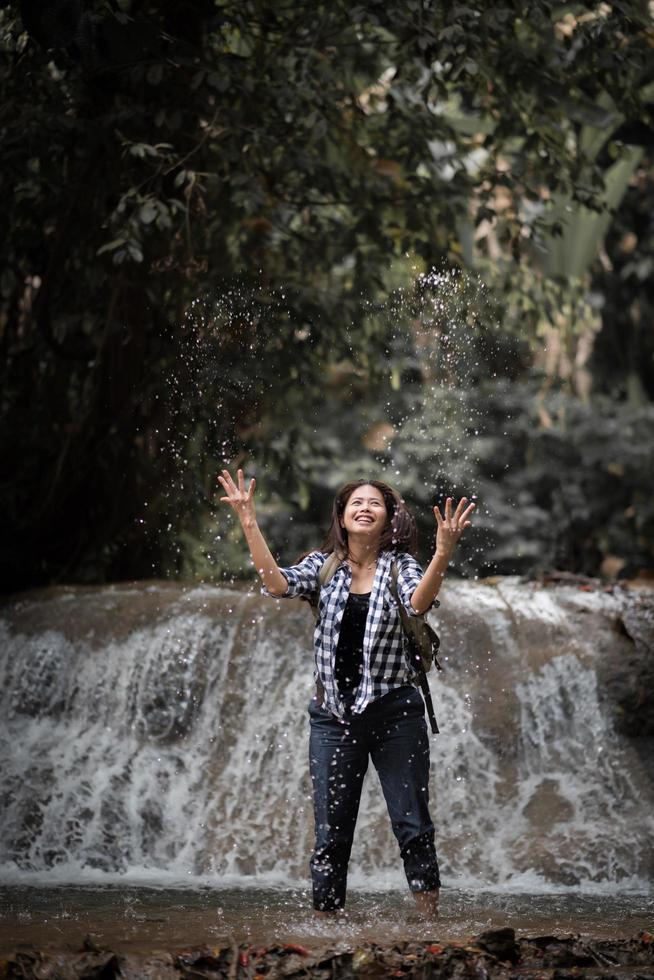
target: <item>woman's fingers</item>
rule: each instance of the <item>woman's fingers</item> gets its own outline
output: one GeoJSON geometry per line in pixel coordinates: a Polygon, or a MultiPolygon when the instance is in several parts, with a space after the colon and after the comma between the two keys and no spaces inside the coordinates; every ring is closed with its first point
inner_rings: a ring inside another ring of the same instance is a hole
{"type": "Polygon", "coordinates": [[[251,478],[247,492],[245,488],[245,479],[243,470],[239,468],[236,477],[238,482],[238,486],[227,469],[222,469],[222,474],[217,477],[218,481],[222,486],[227,496],[220,500],[232,503],[234,506],[245,503],[251,500],[256,484],[255,478],[251,478]]]}
{"type": "Polygon", "coordinates": [[[452,511],[453,498],[448,497],[445,504],[443,516],[437,506],[433,507],[438,527],[444,526],[446,530],[455,532],[460,531],[467,527],[471,526],[469,518],[476,506],[476,502],[471,502],[466,506],[468,498],[464,497],[459,501],[453,514],[452,511]]]}
{"type": "Polygon", "coordinates": [[[234,491],[236,490],[236,486],[228,470],[224,469],[223,468],[222,472],[226,485],[227,492],[234,491]]]}
{"type": "Polygon", "coordinates": [[[227,502],[233,504],[237,503],[239,499],[239,493],[228,471],[224,470],[222,471],[224,476],[219,475],[217,479],[224,489],[226,496],[221,498],[221,502],[227,502]]]}
{"type": "Polygon", "coordinates": [[[218,480],[222,486],[223,490],[227,496],[227,497],[221,499],[232,499],[231,495],[231,491],[229,486],[223,478],[219,476],[218,480]]]}

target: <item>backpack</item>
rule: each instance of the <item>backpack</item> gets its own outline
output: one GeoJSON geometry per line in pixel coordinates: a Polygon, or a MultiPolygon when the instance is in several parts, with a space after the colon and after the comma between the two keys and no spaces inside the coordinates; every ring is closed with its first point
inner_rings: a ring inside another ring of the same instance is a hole
{"type": "MultiPolygon", "coordinates": [[[[435,717],[428,680],[426,674],[434,664],[438,671],[443,670],[436,656],[440,646],[440,640],[437,634],[426,621],[424,615],[410,616],[400,600],[397,588],[398,572],[396,563],[393,559],[391,566],[391,578],[390,589],[397,606],[405,637],[406,649],[410,663],[422,692],[430,722],[432,733],[438,735],[439,729],[435,717]]],[[[319,581],[321,587],[330,582],[341,562],[336,554],[332,553],[327,558],[319,571],[319,581]]],[[[318,595],[309,601],[316,616],[318,609],[318,595]]],[[[318,678],[317,685],[319,703],[322,703],[322,684],[318,678]]]]}

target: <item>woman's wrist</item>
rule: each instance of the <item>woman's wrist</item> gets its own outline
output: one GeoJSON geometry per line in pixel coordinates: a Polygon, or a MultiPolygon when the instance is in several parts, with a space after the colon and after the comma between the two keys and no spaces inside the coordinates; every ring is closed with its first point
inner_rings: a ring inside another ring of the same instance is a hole
{"type": "Polygon", "coordinates": [[[255,515],[244,515],[240,517],[240,521],[242,528],[246,533],[255,530],[257,527],[257,523],[255,515]]]}

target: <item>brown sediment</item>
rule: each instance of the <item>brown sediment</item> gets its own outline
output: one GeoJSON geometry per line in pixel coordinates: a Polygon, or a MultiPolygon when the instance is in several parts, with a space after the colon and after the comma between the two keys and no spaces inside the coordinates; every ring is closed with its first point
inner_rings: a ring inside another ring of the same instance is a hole
{"type": "Polygon", "coordinates": [[[462,942],[401,942],[393,944],[362,943],[355,946],[328,946],[311,950],[295,944],[256,946],[225,941],[223,945],[141,955],[119,953],[101,949],[88,938],[78,952],[53,952],[26,948],[0,963],[0,978],[28,980],[146,980],[198,980],[216,978],[223,980],[276,980],[280,978],[318,978],[322,980],[348,980],[359,976],[431,978],[442,980],[654,980],[654,934],[642,931],[630,939],[583,941],[578,936],[517,938],[512,927],[488,931],[462,942]]]}

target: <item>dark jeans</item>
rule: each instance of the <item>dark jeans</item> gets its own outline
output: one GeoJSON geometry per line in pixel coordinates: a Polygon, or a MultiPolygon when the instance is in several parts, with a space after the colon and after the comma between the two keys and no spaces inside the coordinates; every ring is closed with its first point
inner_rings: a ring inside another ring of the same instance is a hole
{"type": "Polygon", "coordinates": [[[409,887],[413,892],[430,891],[440,887],[438,863],[434,844],[434,827],[429,816],[429,743],[421,695],[413,686],[402,686],[368,705],[364,712],[342,721],[312,700],[309,710],[311,731],[310,742],[310,769],[313,786],[316,842],[311,861],[314,908],[323,910],[342,908],[345,904],[347,871],[363,782],[370,756],[378,773],[393,829],[399,844],[409,887]]]}

